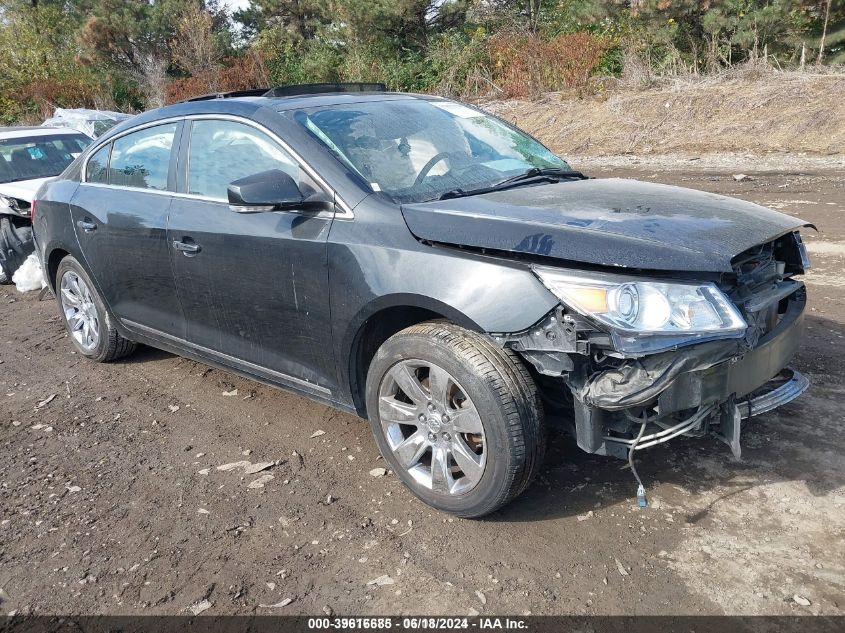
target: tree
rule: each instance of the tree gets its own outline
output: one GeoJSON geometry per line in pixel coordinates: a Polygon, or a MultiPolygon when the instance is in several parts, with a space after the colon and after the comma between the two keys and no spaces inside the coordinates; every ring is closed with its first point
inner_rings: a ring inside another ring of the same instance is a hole
{"type": "Polygon", "coordinates": [[[824,51],[826,43],[827,31],[830,18],[830,12],[832,4],[832,0],[827,0],[824,10],[823,26],[822,33],[820,40],[817,64],[821,64],[824,57],[824,51]]]}
{"type": "Polygon", "coordinates": [[[198,76],[212,72],[219,67],[223,56],[219,40],[214,35],[214,15],[208,10],[201,7],[199,3],[192,3],[185,15],[178,22],[175,36],[170,45],[174,63],[193,76],[198,76]]]}
{"type": "Polygon", "coordinates": [[[247,33],[257,35],[267,31],[272,31],[278,45],[300,48],[308,41],[314,38],[319,29],[332,21],[329,0],[252,0],[250,7],[236,12],[234,18],[242,24],[247,33]]]}

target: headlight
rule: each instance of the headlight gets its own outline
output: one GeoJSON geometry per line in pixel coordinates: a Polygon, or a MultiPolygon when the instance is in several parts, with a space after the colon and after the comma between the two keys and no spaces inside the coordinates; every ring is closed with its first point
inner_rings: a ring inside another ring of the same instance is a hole
{"type": "Polygon", "coordinates": [[[655,280],[589,273],[576,276],[559,269],[536,266],[534,271],[546,287],[564,303],[573,309],[607,327],[610,331],[630,335],[662,337],[702,337],[706,336],[737,337],[744,335],[747,325],[735,307],[713,283],[668,283],[655,280]]]}

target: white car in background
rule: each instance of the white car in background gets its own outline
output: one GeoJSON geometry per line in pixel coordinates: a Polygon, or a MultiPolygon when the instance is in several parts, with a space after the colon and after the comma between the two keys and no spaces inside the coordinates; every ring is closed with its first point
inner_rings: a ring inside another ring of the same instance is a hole
{"type": "Polygon", "coordinates": [[[31,220],[31,202],[40,186],[45,182],[59,175],[93,140],[87,136],[74,130],[43,127],[0,127],[0,283],[10,283],[13,274],[33,251],[31,220]]]}

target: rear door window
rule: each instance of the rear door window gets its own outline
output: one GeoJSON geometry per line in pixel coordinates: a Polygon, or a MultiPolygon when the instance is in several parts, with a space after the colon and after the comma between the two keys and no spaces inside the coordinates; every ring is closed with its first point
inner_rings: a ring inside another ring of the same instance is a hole
{"type": "Polygon", "coordinates": [[[109,184],[142,189],[167,190],[172,147],[178,123],[170,123],[140,130],[121,137],[114,141],[109,168],[109,184]]]}

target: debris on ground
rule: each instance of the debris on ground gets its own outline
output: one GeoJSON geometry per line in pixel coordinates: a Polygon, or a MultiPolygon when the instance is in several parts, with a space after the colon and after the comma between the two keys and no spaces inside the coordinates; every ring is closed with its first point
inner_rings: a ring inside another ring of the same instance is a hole
{"type": "Polygon", "coordinates": [[[797,604],[801,606],[807,607],[812,605],[811,601],[807,598],[798,594],[795,594],[792,599],[797,604]]]}
{"type": "Polygon", "coordinates": [[[380,468],[375,468],[369,471],[369,474],[374,477],[380,477],[384,476],[387,472],[385,468],[384,468],[378,467],[380,468]]]}
{"type": "Polygon", "coordinates": [[[73,486],[68,486],[67,489],[69,493],[73,493],[80,492],[82,488],[76,485],[71,485],[73,486]]]}
{"type": "Polygon", "coordinates": [[[185,610],[189,612],[195,616],[200,614],[212,607],[212,603],[207,599],[202,600],[189,606],[185,610]]]}
{"type": "Polygon", "coordinates": [[[238,389],[236,388],[230,391],[223,391],[222,394],[224,396],[230,397],[239,395],[238,394],[238,389]]]}
{"type": "Polygon", "coordinates": [[[210,515],[211,513],[207,509],[203,508],[199,508],[197,511],[198,514],[210,515]]]}
{"type": "Polygon", "coordinates": [[[270,468],[274,466],[276,462],[258,462],[245,467],[244,472],[246,475],[250,475],[255,474],[262,471],[270,468]]]}
{"type": "Polygon", "coordinates": [[[267,483],[275,478],[272,474],[265,474],[252,481],[247,487],[250,489],[256,489],[263,488],[265,485],[267,483]]]}
{"type": "Polygon", "coordinates": [[[52,402],[57,396],[57,394],[53,394],[42,400],[37,403],[36,408],[42,408],[52,402]]]}
{"type": "Polygon", "coordinates": [[[293,598],[286,598],[281,601],[275,604],[268,605],[266,604],[259,604],[259,608],[281,608],[287,606],[293,602],[293,598]]]}
{"type": "Polygon", "coordinates": [[[577,519],[579,522],[587,520],[593,517],[595,513],[591,510],[586,513],[586,514],[577,516],[577,519]]]}
{"type": "Polygon", "coordinates": [[[228,472],[240,468],[246,468],[251,466],[251,462],[245,460],[241,460],[241,461],[229,463],[217,466],[216,470],[223,472],[228,472]]]}
{"type": "Polygon", "coordinates": [[[619,560],[620,559],[614,559],[617,567],[617,569],[622,576],[629,576],[629,572],[619,560]]]}
{"type": "Polygon", "coordinates": [[[738,182],[742,182],[751,181],[752,179],[749,175],[745,174],[733,174],[733,179],[738,182]]]}
{"type": "Polygon", "coordinates": [[[396,584],[395,583],[394,579],[388,575],[385,574],[367,582],[367,586],[384,586],[396,584]]]}
{"type": "Polygon", "coordinates": [[[477,590],[475,593],[482,605],[486,605],[487,601],[487,599],[485,595],[481,590],[477,590]]]}
{"type": "Polygon", "coordinates": [[[321,436],[325,434],[325,431],[323,430],[317,430],[309,436],[311,439],[321,436]]]}

